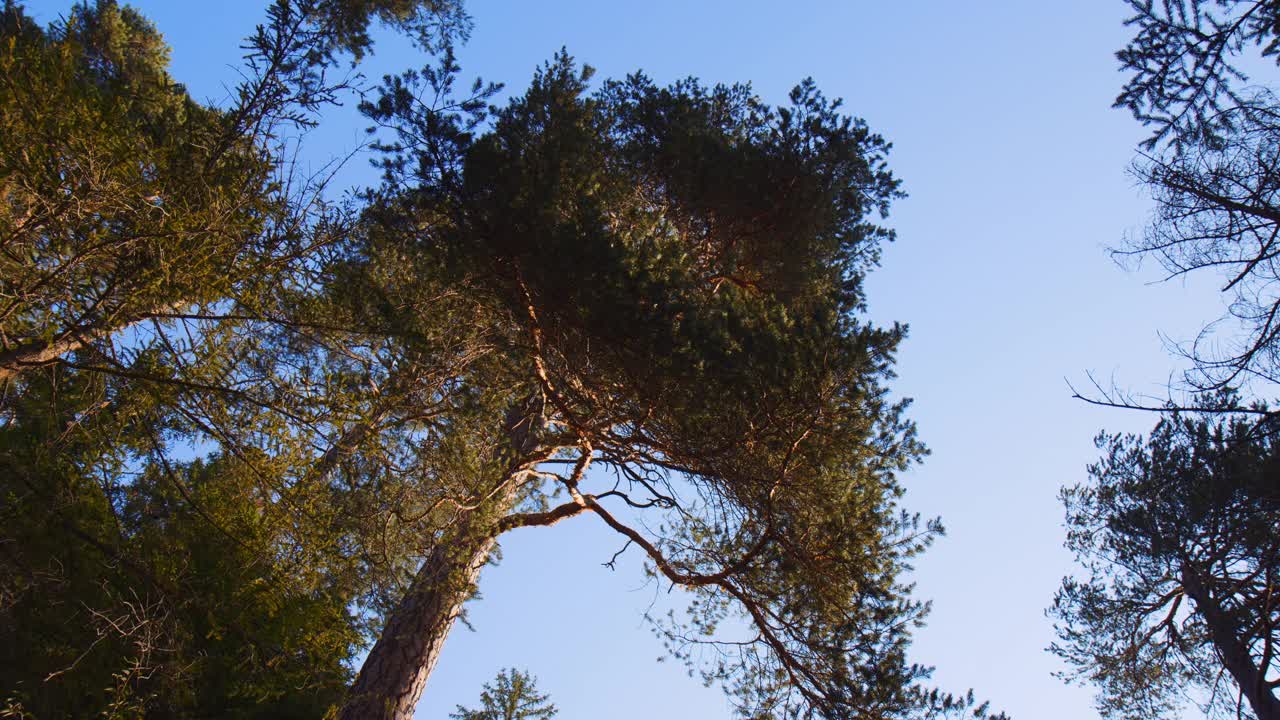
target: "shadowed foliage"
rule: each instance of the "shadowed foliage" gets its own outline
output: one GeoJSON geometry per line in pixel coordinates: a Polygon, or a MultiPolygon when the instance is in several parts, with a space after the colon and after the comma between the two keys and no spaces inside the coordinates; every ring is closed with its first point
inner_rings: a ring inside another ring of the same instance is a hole
{"type": "Polygon", "coordinates": [[[1280,717],[1276,688],[1280,683],[1280,606],[1275,601],[1280,582],[1280,457],[1273,432],[1261,432],[1255,423],[1235,414],[1195,416],[1174,413],[1161,420],[1148,438],[1102,434],[1097,443],[1106,455],[1089,469],[1090,481],[1063,491],[1069,530],[1068,543],[1089,573],[1084,579],[1067,578],[1057,596],[1051,613],[1061,621],[1053,651],[1076,668],[1068,677],[1087,679],[1099,685],[1098,707],[1107,718],[1178,717],[1188,703],[1215,717],[1236,717],[1238,712],[1262,720],[1280,717]]]}

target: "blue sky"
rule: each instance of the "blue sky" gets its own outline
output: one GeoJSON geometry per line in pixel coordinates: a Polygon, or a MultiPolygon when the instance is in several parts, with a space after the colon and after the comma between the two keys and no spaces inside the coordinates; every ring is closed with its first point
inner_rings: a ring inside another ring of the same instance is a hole
{"type": "MultiPolygon", "coordinates": [[[[869,281],[870,313],[878,322],[905,321],[912,328],[900,356],[895,392],[916,399],[912,414],[934,454],[904,477],[909,508],[942,517],[950,532],[917,565],[918,594],[935,602],[929,626],[918,634],[914,659],[937,666],[936,682],[953,691],[970,688],[1021,720],[1094,719],[1089,688],[1069,687],[1049,675],[1060,666],[1045,651],[1053,633],[1043,611],[1072,560],[1064,553],[1058,488],[1082,480],[1099,429],[1144,431],[1155,420],[1148,415],[1101,409],[1071,399],[1068,382],[1087,386],[1087,371],[1128,389],[1158,395],[1179,369],[1158,333],[1183,341],[1224,311],[1210,278],[1159,284],[1158,268],[1130,273],[1115,266],[1105,248],[1140,230],[1151,205],[1125,170],[1144,131],[1124,112],[1109,107],[1122,81],[1112,54],[1128,39],[1120,0],[961,3],[938,0],[796,2],[652,0],[643,3],[471,1],[476,33],[459,56],[465,73],[523,88],[535,67],[563,46],[606,78],[642,69],[661,82],[692,75],[709,82],[751,81],[765,101],[781,102],[791,86],[807,75],[895,144],[890,160],[910,196],[896,205],[890,222],[900,234],[869,281]]],[[[529,669],[561,708],[561,718],[729,718],[720,690],[704,688],[675,662],[655,662],[663,650],[641,619],[647,608],[669,602],[665,589],[644,584],[634,557],[613,572],[601,566],[621,544],[586,515],[551,528],[520,530],[503,539],[503,563],[484,572],[481,598],[468,608],[473,631],[456,627],[419,709],[418,718],[443,718],[459,703],[474,704],[483,682],[507,665],[529,669]]],[[[238,40],[261,18],[264,2],[240,0],[209,3],[141,0],[132,3],[155,21],[174,48],[173,74],[197,96],[217,101],[234,80],[238,40]]],[[[362,123],[349,107],[330,113],[310,142],[316,163],[363,142],[362,123]]],[[[365,72],[373,77],[423,62],[406,45],[393,40],[379,45],[365,72]]],[[[65,0],[36,0],[29,7],[46,22],[68,9],[65,0]]],[[[358,157],[343,176],[350,182],[372,181],[373,174],[358,157]]]]}

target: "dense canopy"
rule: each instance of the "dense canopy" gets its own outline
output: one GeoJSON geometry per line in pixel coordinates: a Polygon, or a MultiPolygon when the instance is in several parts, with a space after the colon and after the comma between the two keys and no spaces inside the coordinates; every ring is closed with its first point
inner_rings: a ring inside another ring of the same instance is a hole
{"type": "Polygon", "coordinates": [[[490,111],[491,85],[455,99],[452,41],[467,31],[456,4],[279,2],[250,40],[247,77],[227,110],[198,105],[166,74],[167,48],[138,13],[105,1],[41,31],[15,6],[6,9],[4,126],[24,143],[3,150],[4,219],[13,239],[4,260],[4,461],[11,572],[5,589],[12,705],[45,715],[111,708],[154,714],[195,706],[235,712],[303,712],[337,702],[356,648],[387,622],[342,711],[349,716],[413,708],[442,642],[501,531],[591,513],[646,553],[653,572],[695,592],[691,612],[661,630],[678,656],[693,643],[728,641],[713,631],[730,614],[755,628],[756,639],[701,670],[726,684],[745,714],[897,717],[967,705],[919,687],[926,671],[905,661],[910,629],[924,614],[897,577],[938,528],[900,512],[895,474],[923,453],[885,386],[902,327],[877,328],[860,319],[863,278],[892,234],[872,222],[899,192],[885,165],[886,143],[805,81],[784,107],[768,108],[745,85],[706,87],[691,79],[664,88],[639,75],[589,88],[590,73],[563,52],[538,72],[526,94],[490,111]],[[387,81],[362,107],[380,129],[386,180],[357,206],[333,206],[319,186],[292,172],[283,131],[308,122],[341,90],[324,69],[368,50],[373,17],[410,32],[440,63],[387,81]],[[42,623],[66,623],[101,618],[37,652],[42,623]],[[385,662],[409,636],[418,647],[411,663],[385,662]],[[66,691],[72,682],[111,693],[66,691]]]}

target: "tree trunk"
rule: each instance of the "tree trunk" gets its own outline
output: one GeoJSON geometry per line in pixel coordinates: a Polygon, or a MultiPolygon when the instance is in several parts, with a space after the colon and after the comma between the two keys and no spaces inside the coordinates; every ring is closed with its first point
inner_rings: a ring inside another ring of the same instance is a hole
{"type": "MultiPolygon", "coordinates": [[[[468,527],[473,524],[465,519],[456,530],[447,534],[432,548],[417,574],[410,589],[388,618],[382,633],[363,665],[340,715],[341,720],[402,720],[411,718],[430,674],[434,668],[449,631],[471,593],[480,572],[496,542],[496,535],[486,528],[468,527]]],[[[512,494],[503,499],[508,509],[515,498],[512,494]]]]}
{"type": "Polygon", "coordinates": [[[339,715],[340,720],[411,720],[417,703],[442,650],[444,642],[465,601],[470,597],[480,572],[495,545],[499,531],[499,519],[509,514],[516,502],[520,487],[539,458],[536,435],[542,425],[541,406],[531,401],[522,407],[513,407],[506,416],[504,429],[510,441],[510,456],[496,493],[477,509],[467,511],[460,521],[440,537],[419,569],[408,592],[387,618],[385,628],[364,662],[339,715]]]}
{"type": "Polygon", "coordinates": [[[1257,666],[1248,648],[1239,636],[1239,626],[1226,613],[1204,585],[1198,573],[1188,564],[1184,564],[1181,571],[1183,588],[1196,604],[1210,631],[1211,639],[1226,668],[1235,681],[1259,720],[1280,720],[1280,702],[1265,681],[1265,669],[1257,666]]]}

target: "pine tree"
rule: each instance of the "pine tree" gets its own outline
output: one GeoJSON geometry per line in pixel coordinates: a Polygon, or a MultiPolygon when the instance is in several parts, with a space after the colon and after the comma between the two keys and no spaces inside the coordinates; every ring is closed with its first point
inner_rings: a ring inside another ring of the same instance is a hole
{"type": "Polygon", "coordinates": [[[1260,720],[1280,718],[1280,659],[1280,608],[1274,598],[1280,575],[1280,453],[1272,426],[1260,433],[1257,424],[1240,415],[1189,416],[1175,413],[1161,420],[1148,438],[1103,434],[1097,442],[1106,455],[1089,470],[1090,481],[1064,491],[1069,533],[1068,545],[1085,565],[1086,579],[1066,578],[1051,611],[1061,622],[1053,651],[1076,668],[1072,675],[1099,684],[1099,709],[1107,718],[1176,717],[1189,700],[1213,717],[1237,717],[1242,711],[1260,720]]]}
{"type": "Polygon", "coordinates": [[[1196,272],[1220,273],[1222,292],[1230,294],[1230,322],[1211,325],[1183,353],[1196,362],[1187,379],[1191,388],[1210,392],[1258,379],[1271,384],[1279,380],[1280,280],[1275,262],[1277,230],[1280,226],[1280,123],[1275,122],[1280,105],[1274,89],[1274,63],[1280,60],[1280,4],[1272,0],[1128,0],[1135,36],[1117,55],[1129,79],[1115,102],[1153,130],[1134,166],[1135,177],[1151,191],[1157,207],[1145,232],[1116,251],[1121,258],[1153,258],[1173,278],[1196,272]],[[1260,67],[1256,77],[1246,75],[1244,68],[1260,67]]]}
{"type": "MultiPolygon", "coordinates": [[[[97,613],[131,606],[125,594],[160,580],[180,659],[217,645],[200,679],[126,680],[118,697],[129,712],[205,706],[248,712],[241,700],[311,678],[317,701],[303,715],[323,705],[358,621],[385,622],[340,711],[345,718],[410,716],[452,625],[503,531],[585,516],[602,522],[646,557],[651,575],[689,590],[690,610],[658,628],[671,651],[726,687],[745,716],[900,717],[986,713],[985,707],[924,688],[928,670],[905,661],[911,630],[925,614],[900,576],[941,527],[902,511],[897,474],[925,452],[886,385],[904,329],[868,323],[862,281],[893,234],[877,223],[900,192],[885,163],[889,144],[804,81],[781,108],[764,105],[747,86],[657,85],[640,74],[589,92],[589,72],[562,53],[537,74],[529,92],[490,112],[493,85],[458,94],[449,39],[466,29],[456,2],[277,0],[251,40],[248,78],[228,110],[198,107],[164,73],[160,41],[141,18],[106,1],[42,32],[7,5],[5,130],[34,140],[65,119],[71,145],[3,158],[4,228],[22,239],[0,269],[10,310],[0,312],[5,388],[1,457],[23,508],[22,542],[41,563],[64,547],[91,548],[73,594],[104,575],[121,590],[95,598],[97,613]],[[402,27],[439,55],[440,65],[392,79],[364,111],[382,128],[385,181],[358,215],[291,191],[272,128],[307,122],[337,91],[322,70],[366,49],[372,16],[402,27]],[[238,660],[235,643],[218,644],[246,622],[275,643],[238,660]],[[107,173],[66,189],[88,153],[108,152],[107,173]],[[748,644],[716,634],[730,616],[751,624],[759,634],[748,644]],[[226,667],[259,668],[262,661],[285,669],[234,683],[226,667]],[[40,203],[83,192],[88,212],[40,203]],[[714,644],[713,664],[694,663],[698,643],[714,644]],[[23,101],[66,103],[28,117],[23,101]],[[191,600],[195,594],[219,599],[213,610],[191,600]],[[205,563],[191,574],[165,564],[205,563]]],[[[127,639],[103,647],[86,683],[131,666],[127,639]]]]}
{"type": "Polygon", "coordinates": [[[512,668],[501,670],[491,683],[485,683],[480,700],[480,709],[472,710],[459,705],[456,712],[449,715],[453,720],[549,720],[558,714],[557,708],[549,700],[549,696],[538,692],[536,686],[536,679],[529,674],[512,668]]]}
{"type": "Polygon", "coordinates": [[[563,53],[537,73],[529,90],[486,121],[481,84],[460,99],[451,97],[456,69],[450,62],[393,79],[365,111],[391,134],[384,139],[386,183],[368,217],[380,235],[431,260],[419,276],[445,275],[448,286],[476,298],[494,359],[464,377],[497,408],[467,495],[451,498],[452,514],[362,668],[342,717],[409,717],[455,619],[501,533],[519,527],[550,525],[577,515],[592,515],[646,555],[652,575],[692,591],[688,623],[659,628],[674,655],[692,660],[697,643],[716,644],[724,661],[699,667],[708,679],[724,682],[745,716],[903,717],[932,712],[962,712],[972,703],[923,690],[927,670],[904,661],[910,629],[924,613],[897,577],[939,527],[900,511],[895,473],[922,455],[912,427],[884,387],[903,328],[877,328],[860,319],[863,278],[891,233],[870,221],[898,195],[898,184],[883,164],[888,145],[805,81],[785,107],[769,108],[745,86],[704,87],[691,79],[663,89],[639,74],[588,93],[589,72],[563,53]],[[759,635],[750,644],[723,643],[714,631],[730,615],[752,623],[759,635]],[[628,521],[622,511],[657,516],[645,527],[628,521]],[[439,108],[423,108],[419,97],[444,97],[439,108]]]}

